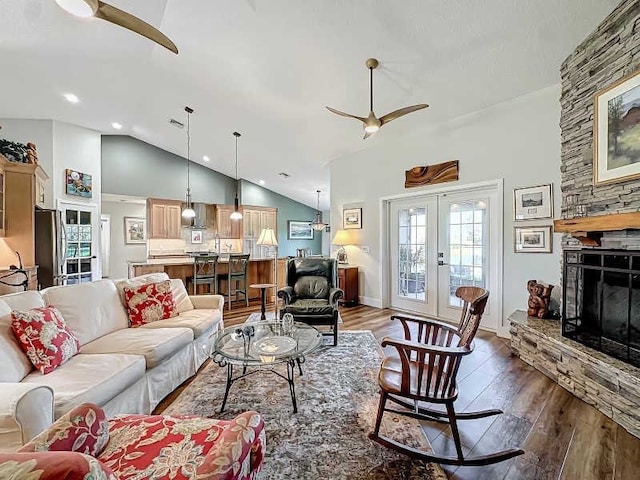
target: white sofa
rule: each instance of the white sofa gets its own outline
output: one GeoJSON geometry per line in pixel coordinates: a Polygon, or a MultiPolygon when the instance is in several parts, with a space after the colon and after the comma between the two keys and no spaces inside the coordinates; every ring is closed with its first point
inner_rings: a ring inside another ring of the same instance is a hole
{"type": "Polygon", "coordinates": [[[128,280],[115,281],[105,280],[70,286],[51,287],[40,292],[32,291],[0,296],[0,451],[13,451],[49,426],[53,421],[81,403],[90,402],[101,406],[109,416],[125,413],[149,414],[163,398],[196,372],[208,356],[210,336],[223,328],[222,316],[224,297],[217,295],[188,296],[181,280],[170,280],[179,316],[134,328],[128,328],[128,317],[122,299],[124,286],[161,281],[169,278],[163,272],[128,280]],[[78,354],[49,374],[43,375],[35,369],[20,348],[10,328],[10,314],[12,310],[25,310],[53,305],[61,312],[66,323],[78,338],[81,348],[78,354]]]}

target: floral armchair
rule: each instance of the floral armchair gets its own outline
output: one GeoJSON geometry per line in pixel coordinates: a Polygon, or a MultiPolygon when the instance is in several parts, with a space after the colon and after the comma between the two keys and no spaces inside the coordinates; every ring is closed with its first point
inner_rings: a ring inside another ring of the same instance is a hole
{"type": "Polygon", "coordinates": [[[31,480],[68,479],[116,480],[139,479],[167,479],[254,480],[263,463],[265,440],[264,423],[259,413],[248,411],[229,421],[187,416],[152,415],[126,415],[107,420],[102,408],[88,403],[76,407],[57,421],[49,428],[15,453],[0,454],[0,478],[22,478],[31,480]]]}

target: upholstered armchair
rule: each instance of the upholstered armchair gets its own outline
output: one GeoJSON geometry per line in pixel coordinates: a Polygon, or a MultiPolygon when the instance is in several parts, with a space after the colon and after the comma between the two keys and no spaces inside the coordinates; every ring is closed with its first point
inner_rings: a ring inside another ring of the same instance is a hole
{"type": "Polygon", "coordinates": [[[343,291],[337,287],[337,265],[335,259],[323,258],[293,258],[288,260],[286,269],[287,275],[287,286],[278,291],[278,297],[283,300],[284,306],[280,312],[281,318],[286,313],[293,314],[295,321],[306,323],[310,325],[327,325],[333,327],[329,333],[323,332],[323,334],[333,336],[333,345],[337,345],[338,325],[338,300],[343,297],[343,291]]]}
{"type": "Polygon", "coordinates": [[[14,453],[0,453],[0,478],[32,478],[42,480],[76,479],[111,480],[166,478],[177,480],[203,479],[216,480],[254,480],[262,467],[265,441],[264,422],[257,412],[244,412],[230,421],[188,416],[152,415],[128,415],[107,419],[103,410],[96,405],[87,403],[76,407],[59,419],[48,429],[14,453]]]}

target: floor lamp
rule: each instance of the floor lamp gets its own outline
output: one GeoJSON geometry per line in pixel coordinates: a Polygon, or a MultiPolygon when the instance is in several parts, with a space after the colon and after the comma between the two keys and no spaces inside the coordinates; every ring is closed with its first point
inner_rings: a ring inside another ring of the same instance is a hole
{"type": "Polygon", "coordinates": [[[275,234],[274,230],[270,228],[264,228],[261,232],[259,237],[256,243],[256,245],[275,248],[274,268],[275,270],[274,278],[274,282],[276,286],[275,303],[275,319],[278,320],[278,313],[277,284],[277,277],[278,243],[275,234]]]}

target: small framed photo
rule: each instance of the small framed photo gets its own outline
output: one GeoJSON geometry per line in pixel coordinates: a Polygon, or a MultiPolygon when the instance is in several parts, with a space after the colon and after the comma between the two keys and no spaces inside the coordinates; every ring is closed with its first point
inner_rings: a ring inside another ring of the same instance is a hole
{"type": "Polygon", "coordinates": [[[311,240],[314,238],[313,233],[313,229],[311,226],[309,221],[294,221],[290,220],[288,223],[288,240],[311,240]]]}
{"type": "Polygon", "coordinates": [[[538,226],[514,227],[514,253],[551,253],[553,241],[552,236],[552,226],[548,225],[549,226],[538,226]]]}
{"type": "Polygon", "coordinates": [[[146,241],[146,219],[138,217],[124,217],[124,226],[125,244],[144,244],[146,241]]]}
{"type": "Polygon", "coordinates": [[[202,244],[203,242],[203,232],[200,230],[192,230],[191,233],[191,243],[194,244],[202,244]]]}
{"type": "Polygon", "coordinates": [[[92,199],[92,175],[69,169],[65,169],[65,177],[66,193],[69,195],[74,195],[92,199]]]}
{"type": "Polygon", "coordinates": [[[553,214],[553,205],[552,184],[546,184],[537,186],[518,188],[514,189],[514,220],[526,220],[535,219],[552,218],[553,214]]]}
{"type": "Polygon", "coordinates": [[[343,229],[362,229],[362,208],[353,208],[349,209],[343,209],[343,229]]]}

